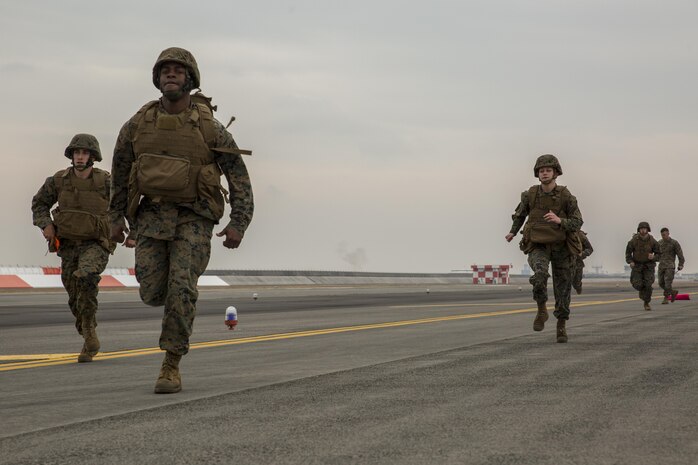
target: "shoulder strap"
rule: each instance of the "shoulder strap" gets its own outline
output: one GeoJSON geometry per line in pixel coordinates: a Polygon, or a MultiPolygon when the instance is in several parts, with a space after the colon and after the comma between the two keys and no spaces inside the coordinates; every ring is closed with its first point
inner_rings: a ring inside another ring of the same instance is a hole
{"type": "Polygon", "coordinates": [[[213,115],[211,110],[206,104],[195,102],[195,107],[198,111],[198,115],[196,117],[199,122],[199,128],[206,143],[211,150],[215,147],[216,129],[213,120],[213,115]]]}
{"type": "Polygon", "coordinates": [[[209,97],[203,94],[200,89],[198,91],[190,95],[192,101],[198,104],[202,104],[206,106],[213,112],[217,111],[217,105],[212,105],[212,97],[209,97]]]}
{"type": "MultiPolygon", "coordinates": [[[[102,190],[106,192],[106,185],[107,173],[103,170],[97,168],[93,168],[93,179],[95,186],[98,190],[102,190]]],[[[107,191],[107,195],[109,194],[107,191]]]]}
{"type": "Polygon", "coordinates": [[[72,168],[73,167],[70,167],[60,170],[53,175],[54,179],[58,179],[67,177],[69,175],[72,168]]]}
{"type": "Polygon", "coordinates": [[[141,107],[137,112],[135,116],[137,117],[137,121],[139,125],[143,121],[150,122],[154,121],[154,116],[156,107],[160,100],[152,100],[141,107]]]}
{"type": "Polygon", "coordinates": [[[535,203],[538,192],[539,192],[540,186],[536,185],[530,187],[528,191],[529,211],[533,209],[535,207],[535,203]]]}
{"type": "Polygon", "coordinates": [[[71,171],[71,167],[56,172],[53,177],[54,179],[54,185],[58,192],[60,193],[64,185],[65,180],[68,179],[69,181],[69,176],[71,171]]]}
{"type": "Polygon", "coordinates": [[[562,211],[566,211],[569,205],[570,199],[572,195],[568,188],[565,186],[558,186],[556,187],[560,189],[559,190],[561,201],[561,209],[562,211]]]}

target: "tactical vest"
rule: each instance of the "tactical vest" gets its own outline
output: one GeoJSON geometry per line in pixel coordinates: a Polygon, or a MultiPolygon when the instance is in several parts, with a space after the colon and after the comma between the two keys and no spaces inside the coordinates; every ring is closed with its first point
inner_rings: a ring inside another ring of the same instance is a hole
{"type": "Polygon", "coordinates": [[[648,239],[644,240],[640,238],[640,234],[634,234],[632,239],[633,261],[637,263],[645,263],[653,261],[649,259],[649,254],[653,252],[653,247],[657,242],[652,235],[648,235],[648,239]]]}
{"type": "Polygon", "coordinates": [[[129,213],[134,217],[142,194],[155,202],[172,202],[178,204],[194,203],[198,200],[207,200],[210,208],[219,218],[223,216],[224,204],[223,190],[220,182],[221,170],[215,162],[213,149],[215,138],[215,129],[212,112],[205,105],[196,103],[191,110],[173,116],[158,110],[158,101],[152,101],[141,108],[133,143],[136,159],[132,166],[129,184],[129,213]]]}
{"type": "Polygon", "coordinates": [[[549,244],[561,242],[565,242],[567,239],[566,231],[559,225],[545,221],[544,216],[551,211],[561,218],[567,218],[566,211],[571,195],[568,189],[564,186],[556,186],[550,195],[542,193],[539,185],[531,187],[528,192],[529,206],[529,213],[527,222],[524,229],[524,235],[528,235],[530,243],[545,244],[549,244]]]}
{"type": "Polygon", "coordinates": [[[109,205],[109,190],[106,182],[108,174],[104,171],[94,167],[89,178],[83,180],[72,173],[72,167],[56,173],[53,177],[58,194],[58,206],[53,212],[53,218],[57,228],[57,237],[75,240],[103,240],[108,238],[110,225],[107,213],[109,205]]]}

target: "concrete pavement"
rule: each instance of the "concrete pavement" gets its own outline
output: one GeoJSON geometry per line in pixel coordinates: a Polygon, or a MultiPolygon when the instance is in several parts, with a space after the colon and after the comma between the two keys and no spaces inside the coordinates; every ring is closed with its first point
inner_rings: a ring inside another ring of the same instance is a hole
{"type": "MultiPolygon", "coordinates": [[[[265,297],[268,306],[243,303],[240,332],[224,332],[221,305],[232,296],[204,292],[194,334],[200,346],[182,361],[184,392],[173,396],[155,396],[151,392],[162,354],[154,352],[100,359],[88,365],[67,363],[1,371],[0,463],[365,463],[691,463],[697,451],[698,385],[698,315],[692,301],[662,306],[656,301],[653,312],[643,312],[634,292],[607,287],[589,288],[575,301],[568,344],[554,344],[554,320],[542,334],[530,331],[533,313],[529,292],[520,293],[514,287],[482,290],[445,287],[427,294],[420,289],[275,290],[265,297]],[[282,337],[264,340],[271,333],[282,337]]],[[[154,347],[159,330],[157,313],[128,299],[125,308],[114,298],[113,318],[103,319],[101,339],[113,346],[112,355],[128,349],[154,347]],[[134,320],[126,318],[139,310],[153,316],[134,320]]],[[[16,354],[30,346],[16,340],[32,333],[39,308],[29,301],[11,327],[3,327],[2,354],[16,354]]],[[[39,351],[60,353],[74,337],[67,322],[47,326],[60,336],[34,344],[39,351]]]]}

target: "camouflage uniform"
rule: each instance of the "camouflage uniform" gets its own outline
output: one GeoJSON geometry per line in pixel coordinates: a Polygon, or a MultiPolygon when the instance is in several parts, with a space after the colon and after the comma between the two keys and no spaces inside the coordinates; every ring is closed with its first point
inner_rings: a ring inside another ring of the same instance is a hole
{"type": "Polygon", "coordinates": [[[579,295],[582,291],[582,284],[584,264],[584,260],[593,253],[593,248],[585,232],[580,231],[579,233],[582,244],[582,254],[576,258],[573,268],[573,281],[572,285],[579,295]]]}
{"type": "MultiPolygon", "coordinates": [[[[533,287],[533,299],[538,303],[544,303],[548,301],[547,287],[549,265],[552,264],[554,294],[555,298],[555,307],[554,316],[559,319],[565,320],[569,319],[572,281],[572,257],[565,241],[551,244],[530,244],[528,254],[528,263],[534,273],[529,280],[533,287]]],[[[561,218],[561,228],[569,234],[579,230],[583,221],[575,196],[571,195],[566,207],[566,218],[561,218]]],[[[510,233],[516,235],[523,225],[530,211],[529,192],[525,190],[521,195],[521,200],[512,216],[513,222],[510,233]]],[[[554,196],[556,191],[545,193],[540,189],[540,195],[554,196]]]]}
{"type": "MultiPolygon", "coordinates": [[[[129,193],[129,178],[136,156],[133,145],[140,116],[136,114],[122,127],[115,146],[112,169],[113,191],[110,206],[111,221],[115,225],[125,226],[124,217],[129,221],[131,237],[136,237],[136,277],[140,284],[140,296],[144,303],[154,306],[165,306],[160,339],[160,348],[176,355],[187,354],[198,297],[197,281],[208,265],[213,227],[220,220],[213,205],[201,198],[189,203],[157,202],[147,196],[142,198],[134,217],[128,217],[127,212],[129,193]]],[[[231,208],[229,225],[243,235],[251,221],[253,213],[253,196],[248,172],[240,155],[215,152],[215,161],[228,181],[231,208]]],[[[234,139],[221,123],[214,119],[216,147],[238,149],[234,139]]],[[[158,114],[166,114],[161,102],[156,109],[158,114]]],[[[193,102],[186,114],[191,114],[195,107],[193,102]]]]}
{"type": "Polygon", "coordinates": [[[676,293],[673,287],[673,282],[675,273],[676,259],[678,256],[679,261],[678,265],[681,270],[685,262],[684,256],[679,242],[672,238],[667,240],[661,239],[658,242],[661,253],[661,257],[658,266],[658,281],[659,285],[664,291],[664,296],[668,298],[676,293]]]}
{"type": "MultiPolygon", "coordinates": [[[[78,333],[82,334],[82,316],[95,316],[98,309],[97,295],[101,274],[107,266],[110,251],[100,240],[73,240],[61,238],[60,247],[57,253],[61,260],[61,278],[69,297],[69,307],[76,319],[75,323],[78,333]]],[[[53,222],[50,213],[52,206],[58,202],[58,195],[53,176],[46,179],[44,184],[32,199],[33,224],[42,230],[53,222]]]]}
{"type": "Polygon", "coordinates": [[[630,282],[634,289],[638,291],[639,298],[648,305],[651,300],[652,296],[652,285],[655,279],[655,261],[662,255],[658,243],[649,233],[646,238],[642,238],[638,233],[627,243],[625,254],[626,262],[634,265],[631,271],[630,282]],[[655,253],[655,258],[651,259],[647,258],[647,253],[655,253]]]}
{"type": "MultiPolygon", "coordinates": [[[[97,347],[99,343],[93,330],[97,325],[96,316],[98,305],[97,297],[102,273],[106,267],[110,253],[114,252],[115,244],[108,239],[108,228],[106,222],[106,210],[110,193],[110,177],[108,172],[94,168],[87,179],[79,178],[75,173],[75,168],[69,168],[47,178],[32,200],[33,224],[42,230],[59,221],[59,217],[71,209],[81,210],[80,206],[84,203],[84,211],[89,211],[87,204],[94,198],[103,208],[97,210],[102,218],[96,237],[92,239],[78,239],[71,237],[68,231],[59,226],[55,234],[61,242],[57,253],[61,260],[61,279],[69,297],[69,307],[75,318],[75,325],[78,332],[97,347]],[[51,209],[57,202],[59,206],[52,213],[51,209]],[[97,184],[96,179],[101,179],[104,184],[97,184]]],[[[78,134],[73,139],[65,152],[65,156],[72,159],[72,153],[75,148],[89,148],[95,155],[94,160],[101,161],[99,147],[94,136],[78,134]]],[[[96,350],[89,355],[81,354],[84,358],[78,361],[90,361],[96,350]]]]}

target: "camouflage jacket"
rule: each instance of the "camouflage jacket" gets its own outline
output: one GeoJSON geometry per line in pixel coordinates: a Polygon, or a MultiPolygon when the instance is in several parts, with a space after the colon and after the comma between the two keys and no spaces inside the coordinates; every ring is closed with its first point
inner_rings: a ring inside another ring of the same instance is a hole
{"type": "MultiPolygon", "coordinates": [[[[570,194],[570,198],[567,205],[566,212],[567,218],[561,218],[561,228],[569,232],[574,232],[579,230],[584,222],[575,196],[570,194]]],[[[524,224],[530,212],[529,195],[529,190],[522,192],[520,201],[512,217],[513,222],[510,233],[516,235],[524,224]]],[[[551,195],[544,193],[541,188],[540,195],[551,195]]]]}
{"type": "Polygon", "coordinates": [[[651,264],[652,266],[661,259],[661,252],[659,244],[651,234],[648,234],[648,238],[643,240],[637,232],[627,244],[625,253],[626,263],[651,264]],[[644,257],[638,258],[639,253],[643,255],[648,251],[654,252],[654,259],[646,260],[644,257]],[[644,247],[641,247],[644,240],[651,242],[644,247]],[[644,251],[640,250],[644,248],[644,251]]]}
{"type": "Polygon", "coordinates": [[[50,213],[52,208],[58,201],[58,191],[55,185],[54,177],[53,176],[46,178],[44,183],[32,199],[31,207],[33,219],[33,224],[43,230],[44,228],[53,223],[53,220],[50,213]]]}
{"type": "Polygon", "coordinates": [[[668,240],[661,239],[658,241],[661,252],[661,257],[659,261],[659,268],[674,268],[676,261],[677,256],[679,260],[678,266],[683,268],[685,261],[681,246],[680,246],[679,242],[672,238],[668,240]]]}
{"type": "MultiPolygon", "coordinates": [[[[110,205],[110,218],[113,225],[125,226],[124,218],[128,221],[131,237],[141,234],[158,239],[171,240],[174,236],[175,227],[179,224],[198,219],[207,218],[217,222],[214,215],[206,203],[197,201],[190,204],[156,203],[145,197],[141,202],[136,218],[127,218],[128,186],[131,167],[136,158],[133,146],[134,137],[140,115],[135,114],[121,129],[115,146],[112,167],[112,193],[110,205]]],[[[229,188],[229,199],[231,207],[230,220],[226,227],[233,227],[243,236],[251,221],[254,209],[253,194],[247,169],[241,155],[215,153],[215,159],[227,181],[229,188]]],[[[232,136],[219,121],[213,119],[217,132],[215,146],[227,148],[238,148],[232,136]]],[[[161,103],[157,111],[165,112],[161,103]]]]}

